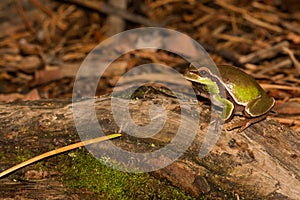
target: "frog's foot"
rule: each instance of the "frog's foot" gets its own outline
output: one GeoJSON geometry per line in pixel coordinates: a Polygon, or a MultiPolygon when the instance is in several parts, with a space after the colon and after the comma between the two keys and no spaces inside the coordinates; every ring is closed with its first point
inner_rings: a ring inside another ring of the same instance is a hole
{"type": "Polygon", "coordinates": [[[239,131],[239,133],[243,131],[248,127],[253,124],[258,122],[266,118],[266,115],[264,115],[254,118],[248,118],[244,120],[239,121],[229,125],[226,125],[226,129],[228,130],[232,130],[236,128],[239,128],[238,133],[239,131]]]}

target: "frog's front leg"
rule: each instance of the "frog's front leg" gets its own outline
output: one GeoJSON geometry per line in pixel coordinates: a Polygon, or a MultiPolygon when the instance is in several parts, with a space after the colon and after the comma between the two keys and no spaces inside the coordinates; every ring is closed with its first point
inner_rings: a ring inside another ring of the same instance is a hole
{"type": "Polygon", "coordinates": [[[220,118],[225,121],[229,119],[232,115],[234,110],[234,104],[230,101],[225,98],[223,98],[217,94],[213,94],[211,99],[212,103],[213,104],[221,108],[222,110],[221,116],[220,118]]]}

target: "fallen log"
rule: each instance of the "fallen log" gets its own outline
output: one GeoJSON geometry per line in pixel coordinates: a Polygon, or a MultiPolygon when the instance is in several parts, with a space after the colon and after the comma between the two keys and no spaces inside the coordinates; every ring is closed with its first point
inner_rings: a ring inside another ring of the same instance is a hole
{"type": "MultiPolygon", "coordinates": [[[[154,176],[160,179],[166,179],[176,186],[180,187],[195,197],[205,195],[209,197],[217,190],[231,192],[238,198],[251,199],[300,199],[300,194],[300,134],[271,120],[265,120],[251,126],[239,134],[236,130],[230,131],[223,130],[215,146],[203,159],[198,156],[200,147],[203,142],[209,124],[210,114],[210,106],[204,104],[200,106],[197,102],[191,103],[187,100],[185,103],[191,105],[193,109],[200,112],[199,127],[191,145],[179,158],[166,167],[150,172],[154,176]]],[[[46,100],[40,101],[17,102],[6,104],[0,104],[0,153],[1,160],[13,154],[17,147],[27,148],[33,150],[38,147],[39,151],[47,149],[53,145],[57,148],[78,141],[72,111],[74,104],[82,104],[83,111],[85,103],[91,100],[83,100],[73,103],[67,100],[46,100]]],[[[166,121],[159,133],[147,138],[138,138],[131,136],[125,132],[122,137],[113,141],[114,145],[129,151],[142,153],[157,150],[171,142],[177,134],[181,121],[181,114],[185,112],[186,108],[180,106],[175,97],[148,89],[145,95],[137,99],[132,99],[129,104],[132,120],[137,124],[145,126],[158,116],[149,116],[149,109],[154,105],[162,105],[166,113],[166,121]]],[[[118,132],[123,129],[115,123],[111,108],[111,97],[94,99],[97,117],[103,131],[108,134],[118,132]]],[[[0,194],[5,192],[6,184],[11,184],[11,180],[15,173],[1,181],[0,194]]],[[[83,112],[80,121],[84,124],[89,124],[88,120],[92,113],[83,112]]],[[[1,161],[0,166],[1,172],[13,164],[1,161]]],[[[188,129],[182,133],[181,139],[188,138],[193,131],[188,129]]],[[[151,164],[169,158],[163,155],[149,162],[151,164]]],[[[93,147],[106,150],[110,144],[98,145],[93,147]]],[[[176,152],[179,148],[175,146],[167,150],[176,152]]],[[[87,126],[86,131],[93,132],[93,128],[87,126]]],[[[18,191],[18,184],[14,188],[18,191]]],[[[130,119],[122,119],[125,121],[130,119]]]]}

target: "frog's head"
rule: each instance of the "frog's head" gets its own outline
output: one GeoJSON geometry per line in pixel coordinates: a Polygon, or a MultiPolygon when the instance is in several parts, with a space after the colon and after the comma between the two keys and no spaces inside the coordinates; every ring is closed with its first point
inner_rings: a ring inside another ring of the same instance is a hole
{"type": "Polygon", "coordinates": [[[221,83],[214,73],[213,74],[211,68],[205,67],[202,66],[197,69],[192,63],[188,68],[185,72],[184,77],[188,80],[195,84],[197,89],[198,84],[200,84],[206,86],[206,92],[208,92],[213,103],[223,109],[221,116],[221,118],[226,120],[229,119],[233,112],[234,106],[231,102],[226,99],[226,95],[221,91],[225,91],[225,87],[222,87],[221,83]]]}
{"type": "Polygon", "coordinates": [[[212,95],[221,93],[220,92],[220,82],[212,72],[213,71],[209,68],[204,66],[201,66],[197,69],[193,63],[192,62],[186,71],[185,70],[184,78],[188,80],[197,85],[198,84],[200,84],[206,86],[206,90],[212,95]]]}
{"type": "Polygon", "coordinates": [[[214,84],[212,80],[215,77],[211,71],[208,67],[199,67],[198,69],[191,63],[189,67],[186,70],[184,76],[186,79],[195,83],[203,84],[208,86],[214,84]]]}

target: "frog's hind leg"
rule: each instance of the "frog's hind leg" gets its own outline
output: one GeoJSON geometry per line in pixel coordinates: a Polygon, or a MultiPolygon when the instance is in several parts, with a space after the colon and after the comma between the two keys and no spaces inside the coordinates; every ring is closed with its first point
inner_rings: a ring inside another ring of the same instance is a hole
{"type": "Polygon", "coordinates": [[[266,115],[263,115],[258,117],[252,118],[247,118],[226,126],[227,131],[228,130],[232,130],[236,128],[239,128],[238,133],[239,131],[239,133],[243,131],[248,127],[253,124],[258,122],[266,118],[266,115]]]}
{"type": "Polygon", "coordinates": [[[248,103],[246,107],[245,108],[245,114],[251,117],[257,117],[262,115],[270,111],[273,106],[274,106],[275,102],[274,98],[271,98],[265,95],[262,95],[260,96],[248,103]]]}
{"type": "Polygon", "coordinates": [[[240,127],[239,131],[237,132],[241,132],[251,125],[262,120],[266,118],[267,113],[271,110],[275,103],[274,99],[269,97],[264,94],[255,99],[248,103],[245,108],[244,113],[247,118],[245,119],[227,126],[227,130],[231,130],[240,127]]]}

